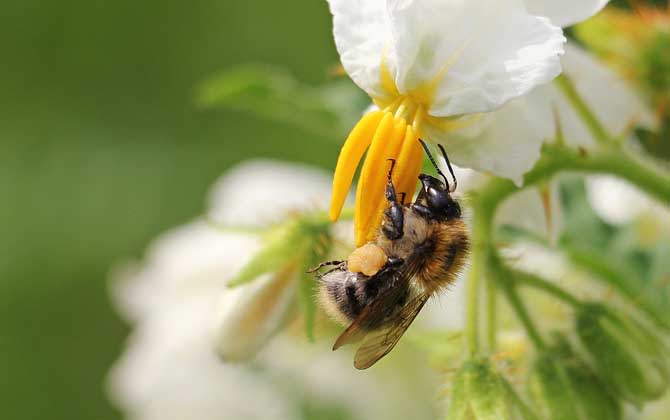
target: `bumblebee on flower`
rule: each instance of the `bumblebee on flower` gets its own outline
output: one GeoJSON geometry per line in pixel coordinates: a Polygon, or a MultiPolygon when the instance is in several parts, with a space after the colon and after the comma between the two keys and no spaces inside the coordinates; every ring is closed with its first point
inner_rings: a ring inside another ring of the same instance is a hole
{"type": "MultiPolygon", "coordinates": [[[[330,210],[331,221],[338,218],[358,165],[367,150],[358,181],[354,219],[355,240],[358,246],[374,239],[385,203],[383,196],[387,158],[398,161],[392,178],[398,192],[412,198],[422,163],[422,151],[418,138],[444,145],[454,163],[516,179],[518,174],[508,171],[503,161],[508,157],[499,155],[492,158],[487,147],[465,153],[449,147],[449,134],[454,130],[466,126],[478,118],[478,114],[490,111],[544,83],[551,81],[561,70],[559,59],[565,41],[561,29],[551,24],[547,18],[530,15],[521,0],[451,1],[391,1],[377,0],[360,3],[350,0],[329,0],[330,8],[334,18],[334,37],[343,67],[356,84],[368,94],[378,109],[365,114],[352,130],[343,146],[336,166],[330,210]]],[[[523,171],[531,167],[536,157],[523,171]]]]}

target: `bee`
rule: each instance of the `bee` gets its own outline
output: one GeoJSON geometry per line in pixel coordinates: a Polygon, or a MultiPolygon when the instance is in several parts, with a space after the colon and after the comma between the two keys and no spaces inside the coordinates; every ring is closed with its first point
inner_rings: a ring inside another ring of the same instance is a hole
{"type": "Polygon", "coordinates": [[[469,243],[466,226],[461,217],[461,206],[451,195],[457,187],[456,178],[443,147],[439,146],[452,177],[451,186],[423,141],[419,140],[441,179],[425,174],[418,175],[422,186],[414,202],[405,204],[403,195],[399,201],[391,178],[395,162],[392,158],[385,193],[387,204],[376,240],[355,250],[346,261],[327,261],[310,271],[314,272],[324,267],[332,266],[327,272],[317,275],[319,282],[319,300],[326,312],[337,321],[348,326],[335,342],[333,351],[346,344],[362,342],[355,355],[354,366],[358,369],[367,369],[391,351],[430,297],[446,288],[455,281],[467,258],[469,243]]]}

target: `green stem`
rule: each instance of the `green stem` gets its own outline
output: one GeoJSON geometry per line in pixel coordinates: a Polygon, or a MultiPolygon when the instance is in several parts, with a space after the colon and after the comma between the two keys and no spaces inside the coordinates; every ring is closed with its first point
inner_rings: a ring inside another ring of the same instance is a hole
{"type": "Polygon", "coordinates": [[[486,281],[486,295],[487,325],[486,336],[488,351],[491,353],[495,352],[497,345],[496,341],[497,333],[497,323],[496,319],[497,311],[497,288],[494,280],[489,276],[486,281]]]}
{"type": "Polygon", "coordinates": [[[471,235],[472,249],[472,256],[467,280],[466,301],[466,335],[469,351],[472,356],[476,356],[479,352],[479,301],[480,283],[481,277],[485,274],[486,262],[490,245],[488,235],[491,230],[491,224],[493,216],[485,207],[479,207],[475,204],[475,209],[473,213],[472,231],[471,235]]]}
{"type": "Polygon", "coordinates": [[[572,82],[564,73],[555,79],[555,83],[562,92],[578,114],[587,127],[592,136],[600,143],[609,143],[612,141],[605,129],[588,106],[581,96],[577,91],[572,82]]]}
{"type": "Polygon", "coordinates": [[[537,415],[533,412],[523,400],[509,383],[506,379],[501,379],[504,387],[522,414],[522,418],[525,420],[536,420],[538,419],[537,415]]]}
{"type": "Polygon", "coordinates": [[[537,328],[533,322],[522,300],[517,291],[513,280],[511,280],[514,274],[504,266],[498,255],[492,252],[489,259],[489,270],[490,274],[500,287],[512,307],[526,330],[529,337],[539,351],[546,348],[545,344],[537,328]]]}
{"type": "Polygon", "coordinates": [[[581,300],[554,284],[536,275],[524,272],[515,271],[513,275],[514,280],[519,285],[526,286],[538,289],[550,294],[571,305],[577,307],[583,304],[581,300]]]}
{"type": "Polygon", "coordinates": [[[533,169],[524,175],[524,183],[522,187],[517,187],[509,180],[496,177],[483,187],[480,193],[487,206],[495,207],[506,198],[519,190],[534,186],[543,181],[562,171],[579,171],[614,175],[630,182],[646,193],[664,203],[670,203],[670,175],[647,165],[634,158],[619,148],[603,148],[590,152],[574,150],[562,145],[550,144],[545,144],[542,151],[542,155],[533,169]]]}

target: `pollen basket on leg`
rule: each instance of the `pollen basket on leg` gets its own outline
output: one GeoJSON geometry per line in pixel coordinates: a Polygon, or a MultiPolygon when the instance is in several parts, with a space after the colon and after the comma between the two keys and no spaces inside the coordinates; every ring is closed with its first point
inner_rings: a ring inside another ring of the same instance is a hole
{"type": "Polygon", "coordinates": [[[334,221],[338,219],[347,196],[357,167],[365,151],[371,143],[376,131],[377,131],[384,116],[384,112],[380,111],[374,111],[363,116],[350,133],[341,149],[338,159],[334,175],[333,188],[329,213],[330,220],[334,221]]]}
{"type": "Polygon", "coordinates": [[[356,206],[354,220],[354,230],[356,243],[360,246],[369,240],[371,232],[373,237],[376,230],[377,213],[380,212],[380,207],[385,201],[384,192],[388,171],[390,164],[388,159],[397,159],[404,139],[407,127],[406,121],[401,118],[394,118],[389,114],[393,118],[392,126],[388,133],[382,133],[378,130],[366,157],[359,181],[356,200],[356,206]]]}

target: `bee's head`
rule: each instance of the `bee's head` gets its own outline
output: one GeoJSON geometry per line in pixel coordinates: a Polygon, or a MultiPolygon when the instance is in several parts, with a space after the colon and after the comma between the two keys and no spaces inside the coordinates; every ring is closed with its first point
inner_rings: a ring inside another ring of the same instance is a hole
{"type": "Polygon", "coordinates": [[[450,195],[449,187],[439,179],[426,174],[421,174],[419,178],[422,184],[423,194],[426,206],[436,218],[449,220],[461,217],[461,208],[457,201],[453,199],[450,195]]]}

